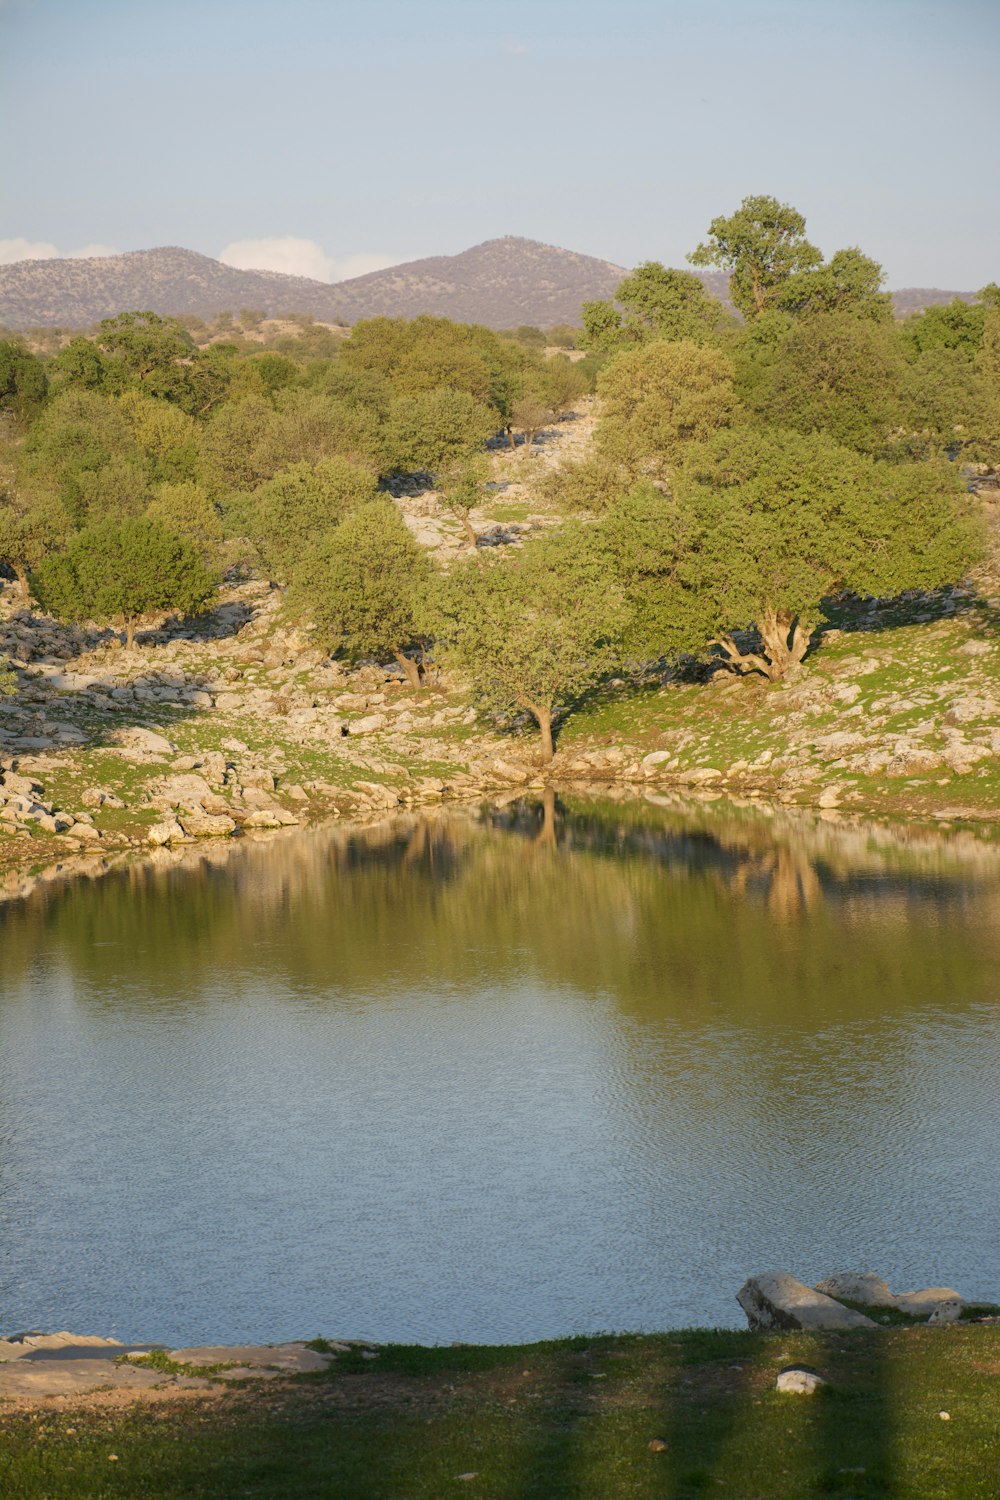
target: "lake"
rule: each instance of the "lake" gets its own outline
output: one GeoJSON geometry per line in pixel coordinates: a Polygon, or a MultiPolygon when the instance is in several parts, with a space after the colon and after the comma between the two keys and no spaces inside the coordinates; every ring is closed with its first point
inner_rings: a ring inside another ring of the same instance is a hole
{"type": "Polygon", "coordinates": [[[369,831],[332,827],[124,866],[99,879],[54,883],[0,909],[0,1332],[55,1328],[177,1343],[341,1336],[404,1341],[522,1341],[576,1332],[744,1323],[733,1297],[748,1273],[781,1267],[809,1280],[839,1269],[878,1270],[898,1289],[937,1282],[992,1300],[1000,1296],[1000,851],[965,835],[879,827],[716,801],[547,800],[412,817],[369,831]]]}

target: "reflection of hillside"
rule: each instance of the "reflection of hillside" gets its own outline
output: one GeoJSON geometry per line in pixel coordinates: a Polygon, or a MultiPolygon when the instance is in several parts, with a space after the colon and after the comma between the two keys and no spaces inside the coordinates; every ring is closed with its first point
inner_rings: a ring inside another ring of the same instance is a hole
{"type": "Polygon", "coordinates": [[[533,973],[545,982],[611,995],[628,1014],[812,1024],[821,1018],[863,1017],[877,996],[881,1011],[994,1000],[1000,959],[1000,854],[983,846],[749,814],[724,816],[714,807],[664,808],[585,805],[563,810],[520,802],[476,819],[459,813],[407,819],[367,832],[334,828],[117,871],[99,882],[39,893],[0,912],[4,975],[11,987],[43,966],[71,971],[79,992],[99,999],[109,988],[148,1000],[259,984],[322,998],[330,990],[358,998],[415,985],[465,986],[533,973]]]}

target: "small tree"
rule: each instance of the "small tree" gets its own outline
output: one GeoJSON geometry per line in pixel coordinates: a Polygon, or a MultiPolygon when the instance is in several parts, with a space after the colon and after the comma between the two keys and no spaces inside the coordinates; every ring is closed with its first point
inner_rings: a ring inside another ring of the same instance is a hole
{"type": "Polygon", "coordinates": [[[618,285],[613,302],[599,301],[585,303],[582,310],[584,325],[583,345],[589,350],[616,353],[656,339],[670,340],[687,339],[700,343],[712,340],[730,319],[721,303],[709,293],[700,277],[692,273],[667,268],[657,262],[649,262],[640,266],[618,285]]]}
{"type": "Polygon", "coordinates": [[[471,522],[471,512],[479,504],[482,497],[482,488],[490,473],[489,462],[484,454],[473,454],[464,459],[458,460],[439,477],[441,502],[461,521],[469,546],[476,548],[479,538],[471,522]]]}
{"type": "Polygon", "coordinates": [[[657,341],[617,357],[608,364],[599,377],[600,419],[595,436],[599,452],[635,475],[667,476],[681,459],[686,444],[706,438],[714,431],[731,423],[737,411],[733,365],[723,354],[686,340],[670,343],[657,341]]]}
{"type": "Polygon", "coordinates": [[[331,532],[350,511],[375,499],[377,494],[376,482],[371,472],[342,458],[334,457],[312,464],[305,462],[294,463],[257,489],[252,521],[253,537],[267,566],[279,582],[288,582],[296,573],[300,559],[318,539],[331,532]]]}
{"type": "Polygon", "coordinates": [[[10,567],[18,580],[21,603],[26,606],[30,598],[29,573],[42,563],[43,559],[65,542],[73,528],[68,513],[55,496],[40,495],[35,501],[25,503],[13,495],[0,492],[0,560],[10,567]]]}
{"type": "Polygon", "coordinates": [[[751,196],[743,199],[740,208],[728,217],[718,216],[709,224],[708,239],[686,258],[694,265],[718,267],[730,273],[729,290],[734,305],[748,319],[753,319],[775,304],[776,295],[793,274],[807,271],[821,263],[821,252],[805,239],[805,219],[794,208],[768,196],[751,196]]]}
{"type": "Polygon", "coordinates": [[[77,622],[88,620],[118,622],[124,631],[126,648],[132,649],[138,618],[153,611],[174,610],[191,615],[204,609],[214,594],[216,581],[204,565],[192,543],[150,519],[142,517],[123,520],[105,519],[75,534],[65,551],[47,558],[32,576],[32,587],[43,608],[61,618],[77,622]]]}
{"type": "Polygon", "coordinates": [[[393,501],[382,498],[358,506],[301,558],[288,602],[309,618],[329,649],[341,652],[348,660],[395,658],[413,688],[421,687],[420,666],[406,652],[425,643],[420,624],[432,567],[426,553],[413,538],[393,501]]]}
{"type": "Polygon", "coordinates": [[[531,542],[509,555],[494,554],[458,565],[441,581],[435,612],[437,647],[470,676],[477,699],[487,709],[505,718],[528,712],[539,727],[543,763],[553,758],[553,719],[570,711],[574,703],[612,669],[616,661],[624,614],[620,595],[589,529],[574,525],[531,542]]]}
{"type": "Polygon", "coordinates": [[[893,321],[893,308],[891,295],[881,290],[885,277],[882,267],[855,247],[836,251],[827,263],[791,275],[778,290],[773,300],[776,306],[797,316],[820,313],[840,313],[884,323],[893,321]]]}
{"type": "Polygon", "coordinates": [[[421,394],[401,397],[391,403],[384,438],[385,466],[396,470],[437,472],[449,464],[481,447],[498,427],[497,413],[465,391],[443,387],[421,394]]]}
{"type": "Polygon", "coordinates": [[[27,425],[44,405],[48,390],[48,382],[42,362],[18,340],[0,338],[0,412],[10,412],[19,426],[27,425]]]}

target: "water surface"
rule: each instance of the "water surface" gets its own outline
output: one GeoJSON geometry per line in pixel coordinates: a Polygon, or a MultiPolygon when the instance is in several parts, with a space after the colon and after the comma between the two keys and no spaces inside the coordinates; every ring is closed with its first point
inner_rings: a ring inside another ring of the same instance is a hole
{"type": "Polygon", "coordinates": [[[751,1271],[780,1266],[809,1279],[837,1269],[876,1269],[900,1287],[941,1281],[982,1297],[1000,1294],[997,1206],[1000,1183],[1000,854],[971,841],[770,817],[755,809],[570,803],[548,816],[530,804],[404,822],[369,834],[332,829],[147,865],[45,891],[0,910],[0,1330],[58,1327],[175,1342],[339,1335],[418,1341],[535,1339],[569,1332],[742,1322],[733,1294],[751,1271]]]}

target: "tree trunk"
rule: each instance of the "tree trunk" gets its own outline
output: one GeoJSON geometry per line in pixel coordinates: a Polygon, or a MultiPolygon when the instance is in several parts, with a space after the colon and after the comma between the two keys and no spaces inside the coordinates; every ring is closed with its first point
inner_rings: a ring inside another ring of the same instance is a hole
{"type": "Polygon", "coordinates": [[[124,618],[125,642],[125,647],[127,651],[131,651],[134,645],[136,626],[136,621],[135,617],[129,616],[124,618]]]}
{"type": "Polygon", "coordinates": [[[14,561],[11,565],[16,577],[19,588],[19,598],[21,605],[26,606],[30,603],[30,589],[27,569],[21,563],[14,561]]]}
{"type": "Polygon", "coordinates": [[[782,680],[789,671],[798,667],[808,650],[811,632],[805,623],[788,611],[777,611],[765,605],[758,627],[770,665],[769,678],[773,681],[782,680]]]}
{"type": "Polygon", "coordinates": [[[505,430],[509,446],[512,450],[516,450],[516,440],[513,429],[512,424],[507,424],[505,430]]]}
{"type": "Polygon", "coordinates": [[[421,690],[422,682],[418,663],[401,652],[397,652],[394,657],[402,669],[410,687],[416,690],[421,690]]]}
{"type": "Polygon", "coordinates": [[[543,764],[547,764],[553,759],[554,751],[552,728],[552,711],[550,706],[533,706],[530,710],[538,723],[541,741],[541,755],[543,764]]]}
{"type": "Polygon", "coordinates": [[[467,540],[470,546],[475,549],[478,544],[478,536],[471,522],[469,511],[462,511],[461,517],[467,540]]]}

